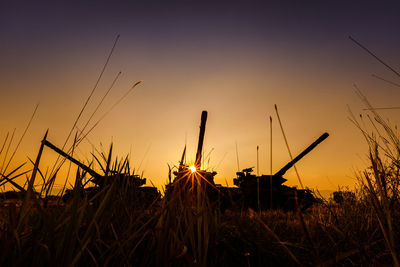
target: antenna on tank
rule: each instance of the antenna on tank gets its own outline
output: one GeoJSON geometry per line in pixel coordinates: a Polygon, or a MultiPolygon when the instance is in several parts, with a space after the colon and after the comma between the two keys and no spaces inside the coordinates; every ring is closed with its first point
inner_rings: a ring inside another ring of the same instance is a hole
{"type": "Polygon", "coordinates": [[[257,144],[257,194],[258,208],[260,211],[260,185],[259,168],[259,147],[257,144]]]}
{"type": "Polygon", "coordinates": [[[237,164],[238,172],[240,172],[239,162],[238,149],[237,141],[235,141],[236,148],[236,152],[237,164]]]}
{"type": "MultiPolygon", "coordinates": [[[[272,164],[272,133],[272,118],[271,116],[269,117],[270,121],[270,176],[271,178],[273,173],[272,164]]],[[[272,179],[270,179],[270,207],[272,210],[272,199],[273,201],[272,192],[272,179]]]]}

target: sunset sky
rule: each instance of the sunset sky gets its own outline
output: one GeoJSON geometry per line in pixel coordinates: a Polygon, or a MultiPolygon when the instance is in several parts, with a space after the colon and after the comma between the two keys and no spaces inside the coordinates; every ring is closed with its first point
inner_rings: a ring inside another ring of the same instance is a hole
{"type": "MultiPolygon", "coordinates": [[[[231,185],[237,169],[236,148],[237,143],[240,169],[256,166],[256,146],[260,147],[260,173],[270,174],[269,116],[273,117],[273,172],[277,171],[290,160],[273,107],[277,104],[292,153],[297,155],[325,131],[331,136],[297,164],[303,183],[310,188],[334,190],[340,185],[353,187],[356,181],[355,172],[366,166],[367,147],[360,132],[349,120],[349,107],[355,114],[366,113],[352,85],[357,84],[375,107],[399,106],[399,88],[374,78],[372,73],[396,82],[396,76],[347,38],[350,34],[396,69],[400,63],[400,5],[393,2],[304,1],[73,1],[66,3],[51,1],[36,1],[26,4],[22,1],[0,1],[0,143],[16,128],[15,138],[11,147],[15,147],[37,103],[40,103],[37,113],[13,161],[15,165],[35,158],[44,132],[49,128],[48,140],[61,147],[78,114],[96,81],[118,34],[120,38],[102,79],[78,126],[83,126],[119,71],[121,76],[94,118],[93,124],[137,81],[144,80],[137,88],[105,117],[78,149],[76,157],[83,161],[91,160],[91,144],[107,149],[112,140],[115,146],[116,155],[123,156],[131,152],[132,166],[160,188],[168,179],[168,164],[177,165],[186,142],[188,149],[188,160],[194,160],[196,150],[201,111],[208,110],[204,150],[206,155],[212,150],[206,168],[217,171],[216,182],[231,185]]],[[[53,164],[55,153],[46,148],[40,167],[44,170],[53,164]]],[[[400,110],[385,110],[380,113],[397,123],[400,110]]],[[[291,169],[286,176],[288,185],[299,185],[291,169]]],[[[66,176],[60,176],[56,184],[62,184],[66,176]]],[[[4,151],[0,158],[0,166],[4,157],[4,151]]]]}

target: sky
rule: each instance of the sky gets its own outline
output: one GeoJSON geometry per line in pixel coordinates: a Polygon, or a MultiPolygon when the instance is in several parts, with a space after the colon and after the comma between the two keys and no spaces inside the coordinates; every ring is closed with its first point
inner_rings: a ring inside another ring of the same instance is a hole
{"type": "MultiPolygon", "coordinates": [[[[38,110],[12,161],[13,167],[27,161],[26,169],[33,168],[29,160],[35,158],[45,131],[49,129],[48,140],[61,147],[98,78],[118,34],[120,38],[101,79],[77,126],[82,128],[120,70],[119,78],[89,125],[94,125],[137,80],[143,82],[104,117],[77,149],[74,156],[83,162],[89,162],[94,148],[106,151],[113,141],[115,155],[120,158],[130,153],[132,167],[160,189],[168,179],[168,165],[177,165],[186,143],[188,163],[195,158],[201,111],[209,111],[203,153],[208,156],[203,167],[217,172],[215,183],[231,185],[237,169],[257,166],[257,146],[259,146],[259,173],[270,174],[270,115],[272,119],[272,172],[276,172],[290,160],[274,109],[276,103],[293,157],[297,155],[323,133],[328,132],[331,136],[297,164],[304,186],[321,190],[335,190],[340,186],[353,188],[357,181],[355,173],[366,167],[368,150],[361,133],[349,120],[350,110],[355,114],[365,113],[363,104],[353,89],[355,83],[376,107],[398,106],[399,88],[370,76],[374,74],[396,81],[396,77],[381,64],[352,42],[347,36],[352,36],[396,69],[400,64],[399,46],[400,5],[395,2],[339,1],[162,1],[0,1],[0,143],[16,129],[8,157],[16,146],[37,103],[38,110]]],[[[55,152],[45,149],[40,167],[44,171],[54,163],[55,152]]],[[[380,113],[396,123],[400,110],[385,110],[380,113]]],[[[300,185],[292,169],[285,176],[292,187],[300,185]]],[[[65,182],[66,173],[61,173],[55,183],[61,185],[65,182]]],[[[4,153],[0,155],[0,163],[5,162],[4,153]]],[[[25,178],[21,177],[18,183],[23,184],[25,178]]]]}

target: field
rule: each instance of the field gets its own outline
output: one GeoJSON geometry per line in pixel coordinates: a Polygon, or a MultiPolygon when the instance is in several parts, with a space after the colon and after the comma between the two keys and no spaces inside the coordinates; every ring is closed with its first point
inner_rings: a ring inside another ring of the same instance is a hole
{"type": "MultiPolygon", "coordinates": [[[[108,93],[103,98],[83,128],[77,131],[71,148],[62,151],[47,141],[45,136],[35,161],[31,161],[33,169],[26,172],[19,171],[23,164],[4,174],[15,153],[6,160],[11,144],[6,138],[0,149],[0,156],[4,157],[1,173],[0,185],[10,184],[21,191],[2,193],[0,203],[0,266],[104,266],[108,265],[125,266],[299,266],[399,266],[400,243],[400,141],[396,126],[380,116],[359,90],[359,95],[370,115],[366,117],[351,115],[350,119],[365,137],[369,167],[354,174],[358,180],[357,191],[340,190],[330,199],[324,199],[316,192],[312,192],[319,200],[307,209],[300,209],[296,198],[295,208],[291,210],[273,209],[261,210],[248,208],[233,199],[228,208],[222,209],[219,202],[210,197],[210,186],[204,177],[212,174],[199,170],[202,162],[196,158],[195,174],[181,176],[178,182],[166,185],[166,191],[160,193],[149,187],[144,187],[140,176],[135,174],[128,158],[113,159],[111,145],[109,151],[93,158],[92,164],[98,166],[99,173],[81,164],[70,157],[79,144],[103,117],[87,130],[89,122],[108,93]],[[58,196],[50,195],[59,169],[65,161],[66,157],[80,167],[75,174],[70,174],[75,182],[73,188],[67,189],[66,183],[58,196]],[[44,146],[50,147],[62,156],[49,173],[38,166],[44,146]],[[27,177],[25,186],[18,185],[13,180],[23,175],[27,177]],[[38,180],[42,182],[40,188],[34,187],[38,180]]],[[[97,82],[66,139],[71,138],[79,119],[96,87],[97,82]]],[[[104,116],[140,83],[136,83],[106,112],[104,116]]],[[[99,78],[103,75],[106,63],[99,78]]],[[[201,149],[197,152],[201,157],[201,149]]]]}
{"type": "MultiPolygon", "coordinates": [[[[137,185],[131,183],[126,174],[131,173],[128,159],[112,162],[112,146],[108,154],[97,160],[108,179],[98,189],[83,190],[84,179],[91,176],[84,170],[78,170],[74,188],[70,191],[68,201],[64,204],[60,197],[50,197],[45,194],[52,185],[52,179],[48,177],[39,194],[33,191],[34,176],[42,174],[37,167],[40,154],[29,177],[28,187],[25,193],[16,194],[13,200],[2,200],[0,223],[0,262],[2,266],[42,265],[57,266],[81,265],[86,266],[109,265],[158,266],[321,266],[398,265],[400,229],[397,223],[400,219],[399,199],[400,143],[397,134],[391,125],[372,109],[375,123],[373,131],[369,131],[359,119],[352,117],[353,122],[363,133],[369,146],[370,167],[358,173],[359,185],[357,193],[342,191],[335,199],[323,200],[304,211],[297,209],[293,211],[273,210],[257,211],[251,209],[233,208],[222,211],[207,196],[206,187],[196,179],[175,187],[167,197],[158,197],[149,201],[137,185]]],[[[365,105],[369,105],[367,99],[363,98],[365,105]]]]}

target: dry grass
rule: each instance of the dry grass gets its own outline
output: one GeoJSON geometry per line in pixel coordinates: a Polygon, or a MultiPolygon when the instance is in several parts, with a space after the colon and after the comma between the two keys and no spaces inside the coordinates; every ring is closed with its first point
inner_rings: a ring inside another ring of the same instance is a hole
{"type": "MultiPolygon", "coordinates": [[[[380,117],[363,95],[358,91],[371,114],[368,118],[369,125],[352,115],[351,119],[364,135],[368,145],[370,167],[358,173],[360,184],[353,197],[345,197],[338,204],[331,200],[321,202],[306,211],[285,212],[280,210],[272,210],[256,213],[251,210],[228,210],[223,213],[210,202],[203,184],[187,184],[177,185],[168,196],[149,204],[137,188],[123,181],[126,174],[132,173],[128,158],[112,162],[112,148],[94,159],[104,174],[112,177],[105,185],[91,192],[84,189],[87,173],[77,170],[75,183],[69,201],[65,204],[58,199],[49,197],[62,161],[57,161],[48,175],[42,173],[39,167],[40,149],[32,171],[19,173],[21,166],[6,172],[15,152],[9,153],[14,134],[7,134],[0,148],[0,154],[3,158],[0,168],[0,185],[13,182],[16,177],[27,175],[28,185],[21,189],[26,192],[14,201],[0,200],[0,266],[96,266],[100,265],[155,266],[364,266],[399,265],[400,215],[400,142],[396,127],[380,117]],[[42,179],[42,188],[35,193],[34,188],[35,179],[42,179]]],[[[137,86],[138,82],[110,108],[103,117],[84,133],[85,129],[93,115],[75,138],[69,152],[72,156],[75,148],[109,111],[137,86]]],[[[118,36],[96,83],[78,116],[64,145],[66,144],[102,76],[117,41],[118,36]]]]}
{"type": "MultiPolygon", "coordinates": [[[[0,266],[47,265],[67,266],[76,265],[94,266],[101,265],[169,266],[329,266],[380,265],[398,265],[400,228],[396,222],[400,221],[399,197],[400,171],[400,142],[394,127],[380,117],[365,98],[361,96],[374,117],[368,117],[372,126],[368,129],[363,122],[353,116],[352,120],[365,136],[369,149],[370,167],[358,174],[360,185],[358,191],[353,194],[344,194],[339,204],[331,200],[322,202],[305,211],[286,212],[279,210],[272,210],[256,213],[251,210],[228,210],[223,213],[209,199],[205,183],[194,179],[175,185],[168,196],[148,204],[142,192],[125,180],[126,174],[131,174],[134,169],[130,166],[128,157],[112,161],[112,145],[109,151],[93,158],[93,165],[97,164],[99,170],[110,178],[103,186],[91,192],[83,189],[88,175],[85,171],[78,170],[70,199],[65,205],[56,198],[49,197],[56,176],[43,174],[39,167],[41,148],[29,174],[26,192],[14,201],[2,201],[0,209],[0,266]],[[34,178],[43,180],[43,184],[38,193],[33,190],[34,178]]],[[[19,175],[18,168],[1,177],[3,183],[19,175]]]]}
{"type": "MultiPolygon", "coordinates": [[[[147,205],[141,191],[123,179],[132,172],[128,157],[112,162],[112,145],[108,152],[93,158],[99,170],[110,177],[105,185],[92,192],[83,189],[88,174],[79,170],[76,174],[76,181],[69,200],[65,205],[56,198],[50,200],[48,193],[54,184],[55,176],[45,177],[39,169],[40,150],[29,177],[28,190],[15,201],[2,201],[0,209],[0,262],[1,266],[40,265],[91,265],[188,266],[343,266],[366,265],[398,265],[398,249],[400,212],[399,205],[400,142],[394,129],[374,111],[373,128],[368,131],[363,124],[353,116],[353,121],[363,132],[369,146],[370,167],[358,174],[360,182],[359,190],[353,194],[344,194],[339,204],[331,200],[322,202],[305,211],[286,212],[279,210],[272,210],[256,213],[250,210],[228,210],[223,213],[208,198],[206,183],[190,178],[188,183],[183,182],[175,185],[168,196],[147,205]],[[32,190],[35,176],[40,177],[44,182],[39,195],[32,190]]],[[[18,170],[11,171],[9,177],[17,176],[18,170]]],[[[367,100],[363,98],[368,107],[367,100]]]]}
{"type": "MultiPolygon", "coordinates": [[[[275,210],[258,213],[241,210],[221,212],[210,203],[203,190],[177,190],[171,196],[144,208],[140,203],[135,203],[135,191],[127,191],[117,178],[93,196],[86,195],[82,197],[82,187],[77,182],[71,199],[66,205],[57,205],[57,201],[44,203],[43,199],[35,197],[20,200],[22,206],[18,206],[13,203],[3,204],[1,208],[0,255],[0,264],[4,266],[31,265],[128,265],[151,266],[288,266],[301,265],[310,266],[389,265],[396,264],[395,260],[398,254],[396,243],[399,238],[399,229],[395,222],[400,220],[397,198],[381,199],[387,195],[380,195],[379,182],[374,179],[376,172],[366,172],[369,176],[355,199],[345,199],[340,205],[331,201],[317,205],[303,213],[275,210]],[[21,211],[25,204],[28,208],[25,216],[21,211]]],[[[77,172],[77,180],[81,181],[85,173],[77,172]]],[[[389,183],[397,179],[391,176],[389,183]]],[[[110,166],[122,166],[119,164],[110,164],[110,166]]]]}

